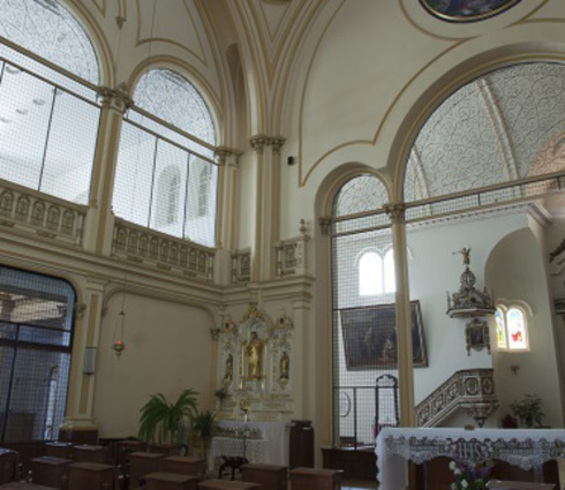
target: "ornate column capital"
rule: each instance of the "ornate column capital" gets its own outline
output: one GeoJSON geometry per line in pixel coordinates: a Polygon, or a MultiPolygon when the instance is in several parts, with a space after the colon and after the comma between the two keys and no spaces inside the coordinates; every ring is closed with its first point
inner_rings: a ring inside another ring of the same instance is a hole
{"type": "Polygon", "coordinates": [[[103,107],[112,108],[123,113],[134,104],[133,100],[129,95],[126,84],[122,82],[116,89],[102,86],[98,88],[98,94],[102,102],[103,107]]]}
{"type": "Polygon", "coordinates": [[[385,212],[394,224],[399,224],[405,222],[405,209],[406,209],[404,204],[387,204],[383,206],[385,212]]]}
{"type": "Polygon", "coordinates": [[[286,140],[287,139],[281,136],[277,136],[275,137],[271,137],[270,140],[270,145],[272,146],[272,150],[274,154],[280,155],[280,151],[286,140]]]}
{"type": "Polygon", "coordinates": [[[261,134],[253,136],[249,140],[251,145],[258,154],[263,154],[265,146],[268,146],[270,143],[270,139],[268,136],[261,134]]]}
{"type": "Polygon", "coordinates": [[[216,148],[215,155],[219,164],[223,165],[227,164],[231,166],[237,166],[237,160],[243,152],[226,146],[221,146],[216,148]]]}
{"type": "Polygon", "coordinates": [[[319,218],[319,223],[321,228],[322,234],[323,235],[327,236],[331,234],[332,221],[331,217],[323,217],[319,218]]]}

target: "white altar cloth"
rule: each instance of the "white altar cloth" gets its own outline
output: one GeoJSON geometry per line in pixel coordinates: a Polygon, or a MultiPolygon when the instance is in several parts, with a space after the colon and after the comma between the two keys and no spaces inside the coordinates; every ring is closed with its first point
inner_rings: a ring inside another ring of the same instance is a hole
{"type": "Polygon", "coordinates": [[[479,462],[495,457],[526,470],[540,467],[545,461],[565,457],[565,429],[483,429],[467,430],[455,428],[407,428],[385,427],[380,431],[376,440],[376,449],[379,485],[380,490],[403,490],[407,485],[406,460],[421,464],[438,456],[446,456],[456,459],[479,462]]]}
{"type": "Polygon", "coordinates": [[[262,464],[268,463],[268,442],[263,439],[248,439],[229,437],[213,437],[211,445],[209,467],[214,469],[214,464],[217,458],[221,456],[237,456],[246,457],[251,463],[262,464]]]}
{"type": "Polygon", "coordinates": [[[254,461],[249,458],[252,463],[262,463],[280,465],[288,465],[288,431],[284,422],[269,422],[251,421],[246,423],[240,420],[223,420],[219,422],[220,427],[230,429],[241,429],[246,426],[250,429],[260,429],[262,440],[266,441],[266,445],[262,449],[263,453],[261,456],[262,461],[254,461]]]}

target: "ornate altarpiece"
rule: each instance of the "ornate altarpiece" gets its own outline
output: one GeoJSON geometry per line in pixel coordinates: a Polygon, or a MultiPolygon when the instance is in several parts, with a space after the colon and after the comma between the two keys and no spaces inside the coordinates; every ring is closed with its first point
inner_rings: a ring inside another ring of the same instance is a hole
{"type": "Polygon", "coordinates": [[[241,420],[272,421],[286,421],[292,412],[293,360],[293,323],[288,317],[282,316],[273,322],[251,303],[239,323],[227,319],[218,330],[218,367],[217,390],[223,389],[227,394],[225,398],[219,402],[219,418],[241,420]]]}

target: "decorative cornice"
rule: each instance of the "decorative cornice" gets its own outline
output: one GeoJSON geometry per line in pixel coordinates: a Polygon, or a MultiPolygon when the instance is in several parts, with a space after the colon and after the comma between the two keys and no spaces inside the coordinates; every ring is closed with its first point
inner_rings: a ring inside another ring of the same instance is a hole
{"type": "Polygon", "coordinates": [[[129,95],[126,84],[122,82],[116,89],[102,86],[98,88],[98,94],[104,107],[112,108],[123,113],[135,103],[129,95]]]}

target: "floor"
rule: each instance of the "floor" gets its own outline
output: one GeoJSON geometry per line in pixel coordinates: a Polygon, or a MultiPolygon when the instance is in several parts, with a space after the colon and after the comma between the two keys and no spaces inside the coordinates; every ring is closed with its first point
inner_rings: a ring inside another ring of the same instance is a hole
{"type": "Polygon", "coordinates": [[[377,489],[377,484],[376,479],[374,482],[368,481],[352,481],[342,480],[341,485],[341,490],[356,490],[373,489],[377,489]]]}

